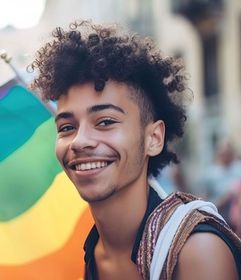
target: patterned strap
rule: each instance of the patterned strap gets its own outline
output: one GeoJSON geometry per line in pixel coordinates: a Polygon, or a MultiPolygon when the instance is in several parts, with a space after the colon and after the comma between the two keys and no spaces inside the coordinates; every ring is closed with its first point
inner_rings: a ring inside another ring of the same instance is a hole
{"type": "Polygon", "coordinates": [[[150,280],[159,280],[162,272],[163,266],[167,257],[169,250],[175,235],[180,225],[187,214],[196,209],[209,213],[218,217],[218,218],[223,220],[222,216],[218,214],[217,210],[214,204],[199,200],[195,200],[197,201],[192,201],[186,204],[183,204],[177,207],[177,208],[172,215],[161,231],[157,240],[154,251],[151,263],[150,272],[150,280]]]}
{"type": "Polygon", "coordinates": [[[201,223],[206,223],[211,225],[221,232],[225,234],[241,254],[241,240],[234,234],[230,228],[217,213],[214,205],[212,204],[201,201],[199,205],[200,199],[190,194],[179,192],[177,192],[170,195],[161,203],[156,207],[147,220],[140,243],[136,261],[138,270],[144,280],[156,279],[167,280],[172,279],[173,272],[177,262],[179,253],[196,226],[201,223]],[[157,241],[165,226],[172,218],[173,213],[182,205],[189,205],[187,213],[178,225],[176,229],[173,229],[174,235],[171,239],[170,235],[170,230],[172,230],[173,222],[170,222],[167,230],[164,230],[169,233],[162,235],[170,241],[157,241]],[[170,243],[166,247],[166,253],[161,245],[157,246],[162,248],[155,249],[157,242],[162,244],[170,243]],[[158,261],[164,255],[160,265],[158,261]],[[150,278],[150,272],[152,277],[157,277],[155,278],[150,278]],[[158,271],[154,271],[156,266],[158,271]],[[157,250],[157,254],[153,252],[157,250]]]}

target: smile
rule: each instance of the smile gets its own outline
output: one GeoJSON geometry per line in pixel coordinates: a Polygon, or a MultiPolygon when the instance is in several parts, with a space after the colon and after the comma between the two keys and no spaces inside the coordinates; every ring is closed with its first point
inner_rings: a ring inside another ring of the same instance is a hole
{"type": "Polygon", "coordinates": [[[108,164],[108,162],[106,161],[99,161],[95,162],[88,162],[74,165],[74,169],[78,171],[82,171],[95,169],[99,169],[107,166],[108,164]]]}

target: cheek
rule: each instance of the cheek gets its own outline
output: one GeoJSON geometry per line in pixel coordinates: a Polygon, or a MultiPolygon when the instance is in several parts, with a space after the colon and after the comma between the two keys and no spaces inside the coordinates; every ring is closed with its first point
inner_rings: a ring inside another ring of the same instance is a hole
{"type": "Polygon", "coordinates": [[[55,153],[58,160],[58,161],[62,161],[60,159],[60,150],[58,145],[56,143],[55,153]]]}
{"type": "Polygon", "coordinates": [[[122,130],[115,131],[112,133],[108,135],[108,140],[113,143],[117,143],[119,146],[128,147],[132,146],[133,145],[139,141],[140,133],[139,128],[136,126],[130,124],[120,129],[122,130]]]}
{"type": "Polygon", "coordinates": [[[142,157],[143,155],[144,149],[143,138],[144,136],[142,135],[137,127],[134,130],[133,127],[124,130],[119,133],[114,135],[111,137],[109,137],[108,141],[112,147],[113,148],[119,152],[121,157],[124,161],[128,160],[128,161],[140,156],[142,157]]]}
{"type": "Polygon", "coordinates": [[[120,158],[125,161],[127,157],[129,157],[132,152],[133,148],[135,148],[135,141],[136,135],[134,138],[128,130],[124,130],[126,131],[121,131],[117,133],[113,133],[112,135],[108,135],[108,136],[106,139],[105,144],[118,153],[120,158]]]}
{"type": "Polygon", "coordinates": [[[62,163],[66,148],[62,140],[61,139],[57,139],[56,142],[55,146],[55,150],[56,156],[60,163],[62,163]]]}

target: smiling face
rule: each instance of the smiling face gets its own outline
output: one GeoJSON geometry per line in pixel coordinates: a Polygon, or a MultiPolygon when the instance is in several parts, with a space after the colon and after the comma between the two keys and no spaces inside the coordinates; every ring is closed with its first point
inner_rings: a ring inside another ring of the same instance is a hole
{"type": "Polygon", "coordinates": [[[125,84],[112,81],[109,81],[102,92],[96,92],[92,83],[88,83],[81,85],[76,85],[70,88],[66,95],[61,96],[58,102],[58,109],[56,118],[56,122],[58,134],[56,144],[56,154],[65,171],[76,187],[82,198],[91,203],[104,200],[117,193],[122,189],[137,184],[146,184],[148,157],[148,148],[151,142],[151,124],[143,128],[140,123],[140,113],[137,105],[130,96],[130,88],[125,84]]]}

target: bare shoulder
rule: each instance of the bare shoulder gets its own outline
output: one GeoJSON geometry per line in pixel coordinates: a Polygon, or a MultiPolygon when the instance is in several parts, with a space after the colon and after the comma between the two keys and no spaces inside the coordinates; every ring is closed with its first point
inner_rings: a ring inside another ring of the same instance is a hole
{"type": "Polygon", "coordinates": [[[196,233],[191,235],[183,247],[181,251],[179,256],[177,265],[175,270],[173,279],[178,280],[189,280],[193,279],[198,280],[228,280],[238,280],[238,275],[234,258],[229,248],[225,242],[220,238],[214,234],[210,233],[196,233]]]}

